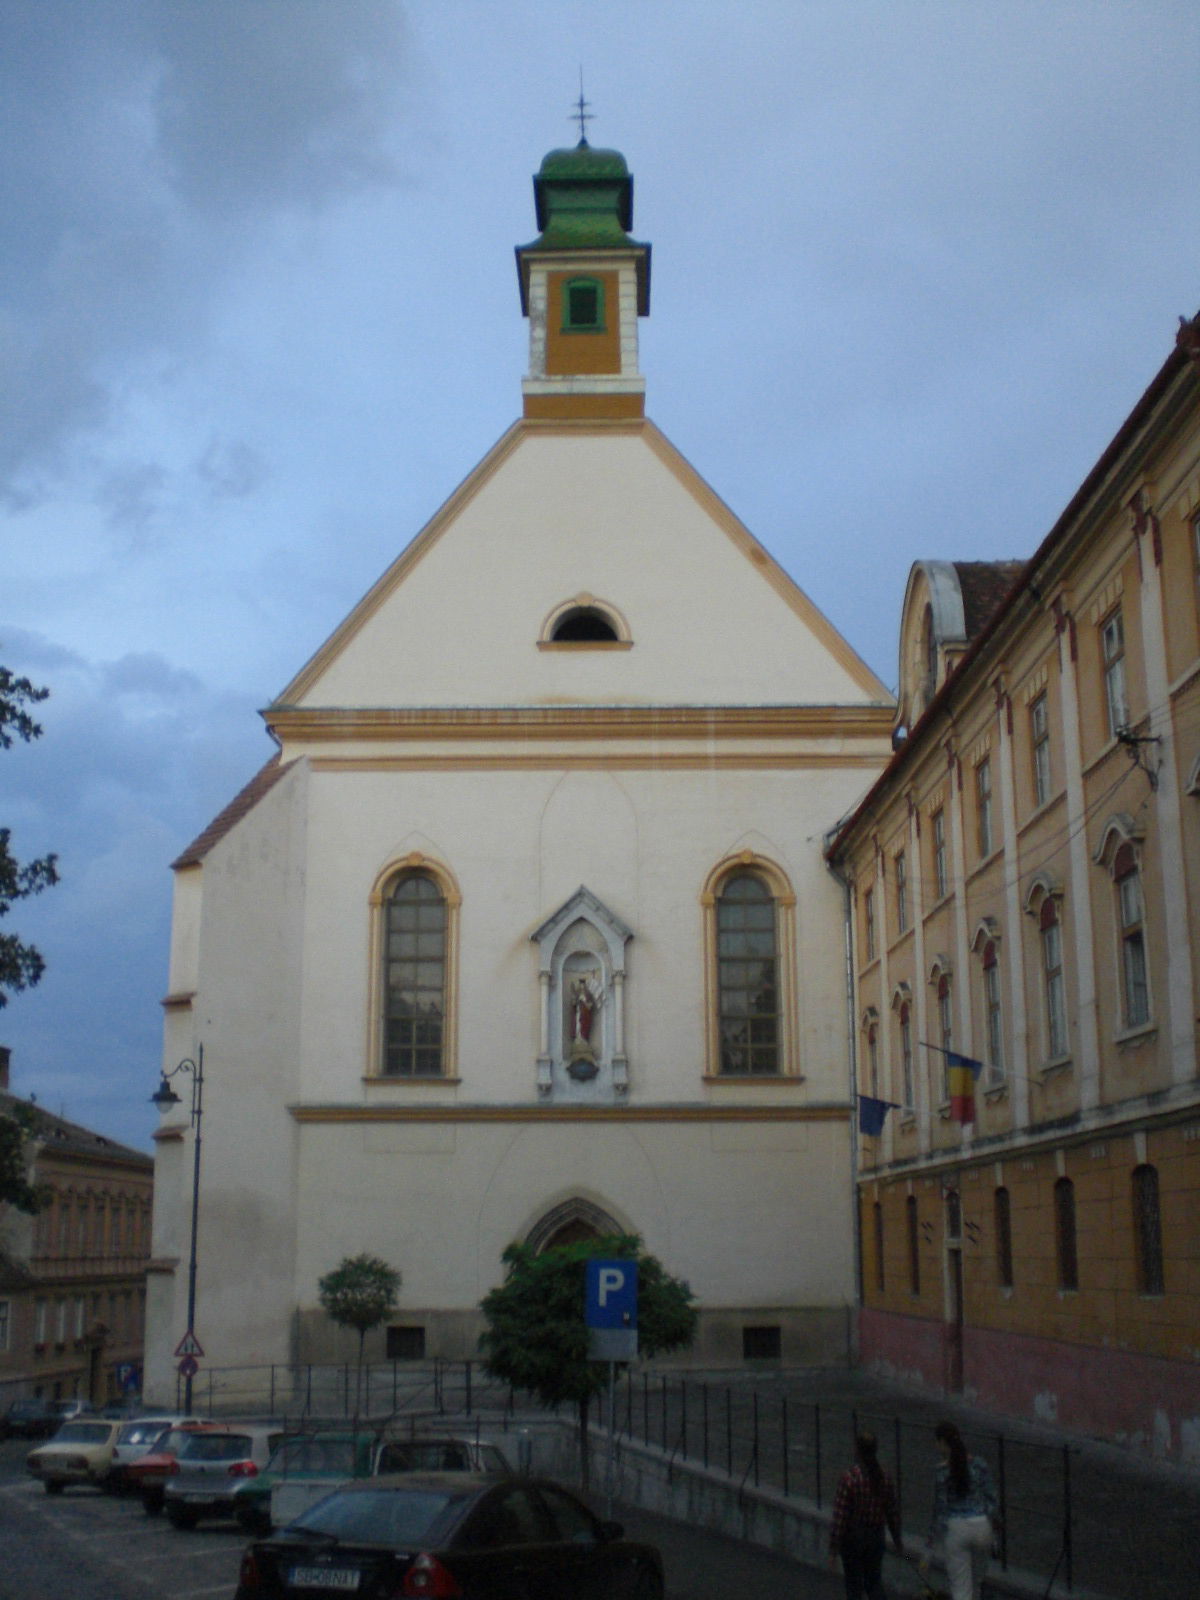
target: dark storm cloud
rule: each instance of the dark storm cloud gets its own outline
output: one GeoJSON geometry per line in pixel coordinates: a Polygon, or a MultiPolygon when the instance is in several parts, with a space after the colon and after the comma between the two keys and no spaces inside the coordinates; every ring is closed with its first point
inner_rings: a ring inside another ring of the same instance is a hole
{"type": "Polygon", "coordinates": [[[388,139],[403,78],[405,39],[402,8],[388,0],[205,0],[204,4],[159,0],[9,0],[4,9],[0,77],[5,159],[0,177],[0,210],[20,224],[6,228],[0,248],[0,370],[0,493],[16,508],[33,502],[77,435],[108,420],[131,370],[168,367],[203,332],[215,293],[256,228],[285,207],[317,207],[397,175],[388,139]]]}
{"type": "Polygon", "coordinates": [[[14,927],[41,950],[48,964],[41,983],[3,1013],[6,1041],[12,1043],[18,1093],[36,1083],[40,1100],[119,1137],[141,1142],[150,1132],[139,1084],[151,1081],[161,1033],[159,1001],[165,991],[171,883],[168,863],[268,756],[270,747],[248,697],[220,693],[152,652],[130,652],[95,663],[41,635],[9,627],[0,639],[0,660],[52,690],[38,710],[43,736],[4,754],[4,819],[21,860],[53,849],[59,855],[60,885],[14,909],[14,927]]]}

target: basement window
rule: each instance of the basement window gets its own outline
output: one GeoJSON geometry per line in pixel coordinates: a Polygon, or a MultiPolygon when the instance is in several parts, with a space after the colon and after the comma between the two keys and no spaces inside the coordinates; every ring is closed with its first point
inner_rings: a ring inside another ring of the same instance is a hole
{"type": "Polygon", "coordinates": [[[777,1325],[764,1325],[762,1326],[744,1326],[742,1330],[743,1358],[747,1360],[779,1360],[781,1356],[781,1327],[777,1325]]]}
{"type": "Polygon", "coordinates": [[[389,1326],[386,1331],[386,1359],[393,1361],[420,1361],[425,1359],[425,1326],[389,1326]]]}

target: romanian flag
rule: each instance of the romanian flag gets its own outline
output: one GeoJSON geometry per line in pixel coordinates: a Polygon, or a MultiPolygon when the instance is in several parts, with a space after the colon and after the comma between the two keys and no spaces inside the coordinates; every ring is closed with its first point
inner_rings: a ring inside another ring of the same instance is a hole
{"type": "Polygon", "coordinates": [[[975,1083],[982,1070],[982,1062],[965,1056],[952,1050],[946,1050],[947,1072],[952,1120],[961,1124],[975,1123],[975,1083]]]}

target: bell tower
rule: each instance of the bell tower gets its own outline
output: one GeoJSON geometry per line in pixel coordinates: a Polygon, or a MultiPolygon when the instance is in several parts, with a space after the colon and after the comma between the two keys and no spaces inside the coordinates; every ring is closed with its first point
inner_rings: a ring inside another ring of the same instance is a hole
{"type": "Polygon", "coordinates": [[[645,382],[638,368],[637,318],[649,313],[650,245],[631,239],[633,182],[624,158],[618,151],[591,148],[583,137],[575,148],[548,152],[533,180],[539,238],[516,249],[522,308],[530,323],[529,371],[522,384],[526,418],[628,419],[643,416],[645,382]]]}

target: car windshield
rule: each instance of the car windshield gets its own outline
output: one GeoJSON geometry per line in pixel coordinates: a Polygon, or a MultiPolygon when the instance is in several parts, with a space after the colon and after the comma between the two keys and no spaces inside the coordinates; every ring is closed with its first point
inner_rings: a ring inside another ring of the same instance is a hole
{"type": "Polygon", "coordinates": [[[184,1429],[170,1429],[157,1439],[154,1447],[156,1452],[168,1452],[172,1454],[177,1454],[187,1440],[192,1437],[192,1430],[184,1429]]]}
{"type": "Polygon", "coordinates": [[[226,1461],[238,1460],[251,1454],[252,1442],[249,1436],[235,1434],[207,1434],[197,1433],[187,1435],[178,1453],[179,1460],[226,1461]]]}
{"type": "Polygon", "coordinates": [[[63,1425],[55,1437],[55,1443],[95,1444],[108,1442],[111,1432],[111,1425],[104,1423],[69,1422],[63,1425]]]}
{"type": "Polygon", "coordinates": [[[454,1521],[461,1499],[448,1493],[427,1490],[379,1489],[361,1493],[335,1491],[298,1517],[287,1530],[329,1535],[344,1543],[369,1543],[403,1550],[418,1545],[438,1544],[444,1526],[454,1521]]]}
{"type": "Polygon", "coordinates": [[[129,1423],[121,1428],[118,1438],[118,1444],[126,1445],[150,1444],[158,1440],[168,1427],[162,1420],[150,1421],[142,1420],[129,1423]]]}
{"type": "Polygon", "coordinates": [[[271,1458],[269,1470],[284,1474],[328,1474],[348,1476],[353,1474],[355,1463],[355,1443],[349,1439],[296,1439],[282,1445],[271,1458]]]}

